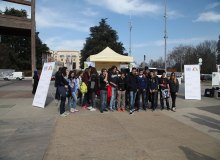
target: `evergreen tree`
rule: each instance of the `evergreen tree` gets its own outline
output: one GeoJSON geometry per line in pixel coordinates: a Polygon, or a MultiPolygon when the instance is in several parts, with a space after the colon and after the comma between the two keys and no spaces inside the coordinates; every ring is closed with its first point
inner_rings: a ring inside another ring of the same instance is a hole
{"type": "Polygon", "coordinates": [[[100,23],[99,21],[99,26],[90,27],[90,37],[87,37],[86,39],[86,43],[85,43],[83,48],[81,51],[80,67],[83,68],[84,64],[84,61],[91,55],[92,55],[96,54],[100,52],[108,46],[109,47],[116,52],[120,54],[125,55],[124,52],[125,48],[123,47],[123,43],[119,42],[118,41],[118,36],[116,31],[114,30],[107,24],[106,19],[101,19],[100,23]]]}

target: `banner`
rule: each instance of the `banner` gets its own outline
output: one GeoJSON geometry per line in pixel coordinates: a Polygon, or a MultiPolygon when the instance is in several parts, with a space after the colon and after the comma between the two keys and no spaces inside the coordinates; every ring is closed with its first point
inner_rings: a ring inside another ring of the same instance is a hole
{"type": "Polygon", "coordinates": [[[38,85],[34,98],[32,105],[35,106],[43,108],[45,107],[45,104],[47,96],[50,83],[53,70],[55,66],[55,62],[50,62],[48,63],[44,63],[44,64],[40,77],[38,85]]]}
{"type": "Polygon", "coordinates": [[[220,65],[217,65],[217,72],[220,73],[220,65]]]}
{"type": "Polygon", "coordinates": [[[220,73],[218,72],[212,72],[212,86],[216,86],[220,85],[220,73]]]}
{"type": "Polygon", "coordinates": [[[200,76],[200,66],[198,65],[184,65],[184,69],[185,83],[185,99],[196,99],[201,100],[201,93],[200,76]]]}

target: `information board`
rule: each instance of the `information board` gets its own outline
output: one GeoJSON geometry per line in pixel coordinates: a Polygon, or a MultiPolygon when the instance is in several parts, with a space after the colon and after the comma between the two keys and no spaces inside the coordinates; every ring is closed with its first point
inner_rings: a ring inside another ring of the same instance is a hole
{"type": "Polygon", "coordinates": [[[32,105],[38,107],[44,108],[45,106],[45,104],[47,96],[50,83],[53,70],[55,66],[55,62],[50,62],[48,63],[44,63],[44,66],[43,66],[39,81],[38,85],[34,98],[32,105]]]}
{"type": "Polygon", "coordinates": [[[185,99],[196,99],[201,100],[201,92],[200,75],[200,66],[198,65],[184,65],[184,69],[185,83],[185,99]]]}

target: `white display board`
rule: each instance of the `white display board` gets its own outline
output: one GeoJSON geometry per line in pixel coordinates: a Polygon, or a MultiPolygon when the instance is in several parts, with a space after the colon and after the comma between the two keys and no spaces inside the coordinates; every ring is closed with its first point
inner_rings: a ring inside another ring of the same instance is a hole
{"type": "Polygon", "coordinates": [[[194,99],[201,100],[201,92],[200,75],[200,66],[198,65],[184,65],[185,84],[185,99],[194,99]]]}
{"type": "Polygon", "coordinates": [[[95,67],[95,62],[84,62],[84,68],[87,68],[91,66],[91,67],[95,67]]]}
{"type": "Polygon", "coordinates": [[[39,81],[38,85],[34,98],[32,105],[35,106],[43,108],[45,107],[45,104],[47,96],[50,83],[53,70],[55,66],[55,62],[50,62],[48,63],[44,63],[44,66],[43,66],[39,81]]]}
{"type": "Polygon", "coordinates": [[[212,86],[219,86],[220,84],[220,73],[218,72],[212,72],[212,86]]]}

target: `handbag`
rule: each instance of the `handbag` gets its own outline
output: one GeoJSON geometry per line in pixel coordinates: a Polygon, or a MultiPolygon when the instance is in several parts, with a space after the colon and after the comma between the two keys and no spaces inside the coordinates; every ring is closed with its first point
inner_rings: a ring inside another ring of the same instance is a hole
{"type": "Polygon", "coordinates": [[[163,100],[164,99],[169,98],[170,97],[169,92],[169,90],[167,89],[163,89],[165,90],[161,90],[163,100]]]}

